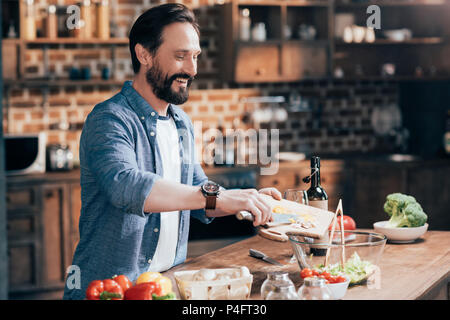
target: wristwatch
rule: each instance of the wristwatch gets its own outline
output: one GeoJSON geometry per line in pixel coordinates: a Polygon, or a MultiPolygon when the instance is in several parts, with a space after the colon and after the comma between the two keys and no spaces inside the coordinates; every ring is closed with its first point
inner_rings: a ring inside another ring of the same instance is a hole
{"type": "Polygon", "coordinates": [[[220,185],[212,181],[207,181],[206,183],[201,186],[201,191],[204,196],[205,196],[206,200],[206,204],[205,209],[208,210],[214,210],[216,207],[216,200],[219,194],[221,189],[220,185]]]}

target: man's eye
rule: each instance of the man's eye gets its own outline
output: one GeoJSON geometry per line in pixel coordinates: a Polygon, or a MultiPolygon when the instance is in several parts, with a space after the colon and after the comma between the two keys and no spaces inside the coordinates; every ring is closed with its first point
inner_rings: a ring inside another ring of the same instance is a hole
{"type": "Polygon", "coordinates": [[[176,59],[179,60],[183,60],[184,58],[184,56],[176,56],[176,59]]]}

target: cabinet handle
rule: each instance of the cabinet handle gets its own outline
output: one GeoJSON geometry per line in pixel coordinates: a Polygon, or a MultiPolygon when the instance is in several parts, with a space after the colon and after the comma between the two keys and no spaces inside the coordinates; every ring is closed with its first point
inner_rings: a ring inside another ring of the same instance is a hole
{"type": "Polygon", "coordinates": [[[294,182],[295,186],[299,186],[301,182],[300,178],[298,174],[295,174],[295,180],[294,182]]]}
{"type": "Polygon", "coordinates": [[[259,75],[264,75],[266,73],[266,69],[264,68],[258,68],[256,71],[256,75],[261,76],[259,75]]]}
{"type": "Polygon", "coordinates": [[[273,185],[278,185],[279,183],[279,181],[278,180],[274,180],[273,183],[273,185]]]}
{"type": "Polygon", "coordinates": [[[53,197],[53,191],[47,191],[45,195],[46,198],[50,198],[53,197]]]}

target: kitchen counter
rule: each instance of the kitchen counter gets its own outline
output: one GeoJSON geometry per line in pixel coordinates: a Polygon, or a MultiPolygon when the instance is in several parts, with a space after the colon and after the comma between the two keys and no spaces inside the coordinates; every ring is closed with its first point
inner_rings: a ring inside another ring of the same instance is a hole
{"type": "MultiPolygon", "coordinates": [[[[410,244],[391,244],[387,243],[379,264],[381,271],[381,281],[375,284],[350,287],[346,293],[345,300],[403,300],[426,299],[450,299],[450,232],[440,231],[428,231],[423,237],[410,244]]],[[[289,263],[293,252],[289,242],[279,242],[268,240],[258,235],[195,258],[164,273],[167,276],[172,278],[176,290],[177,290],[173,276],[174,272],[184,270],[194,270],[204,268],[224,268],[242,266],[247,266],[254,277],[250,299],[259,300],[261,286],[266,277],[268,272],[277,271],[287,271],[298,290],[302,282],[297,262],[289,263]],[[272,265],[255,258],[249,257],[249,248],[260,250],[284,264],[282,267],[272,265]]]]}

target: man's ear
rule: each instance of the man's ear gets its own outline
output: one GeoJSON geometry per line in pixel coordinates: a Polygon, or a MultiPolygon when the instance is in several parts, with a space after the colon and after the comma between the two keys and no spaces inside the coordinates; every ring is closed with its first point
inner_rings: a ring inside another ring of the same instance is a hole
{"type": "Polygon", "coordinates": [[[142,45],[138,43],[138,44],[135,45],[135,50],[136,56],[141,65],[148,66],[146,67],[151,67],[152,63],[152,57],[149,51],[142,46],[142,45]]]}

